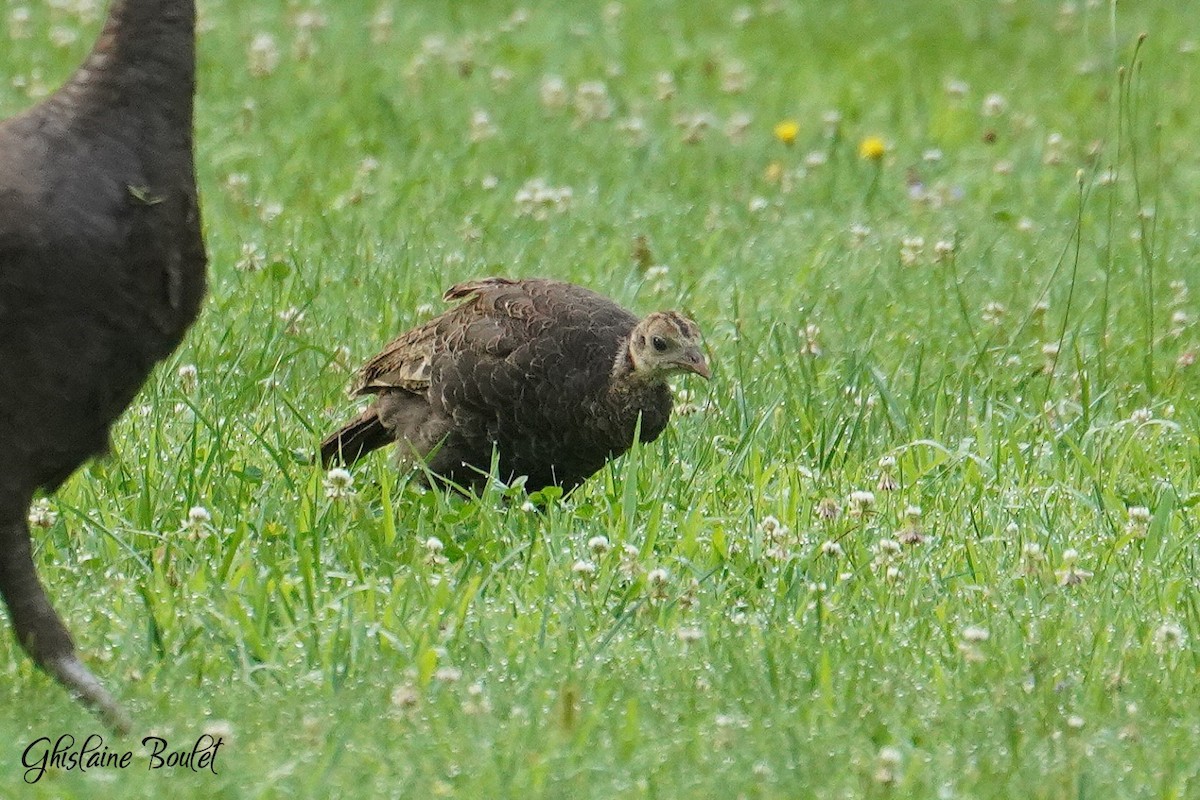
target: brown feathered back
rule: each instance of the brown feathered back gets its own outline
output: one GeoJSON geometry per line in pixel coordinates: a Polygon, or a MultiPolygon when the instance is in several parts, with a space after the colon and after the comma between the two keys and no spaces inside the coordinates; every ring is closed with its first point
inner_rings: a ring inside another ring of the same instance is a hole
{"type": "Polygon", "coordinates": [[[458,306],[394,339],[359,371],[352,393],[378,395],[368,410],[321,443],[324,463],[340,459],[350,463],[379,444],[397,440],[401,454],[424,458],[433,472],[465,487],[481,487],[496,451],[502,480],[526,475],[530,491],[555,483],[570,489],[629,448],[639,421],[642,441],[652,441],[663,431],[671,411],[671,391],[662,379],[639,381],[622,360],[638,318],[607,298],[583,287],[547,279],[488,278],[457,284],[444,297],[458,306]]]}
{"type": "Polygon", "coordinates": [[[128,725],[126,716],[75,656],[69,635],[49,603],[32,567],[25,514],[36,489],[53,490],[87,458],[106,450],[110,426],[139,390],[155,363],[172,352],[196,316],[203,296],[205,263],[192,156],[195,9],[192,0],[115,0],[97,46],[67,84],[43,103],[0,124],[0,586],[19,640],[33,658],[118,728],[128,725]]]}

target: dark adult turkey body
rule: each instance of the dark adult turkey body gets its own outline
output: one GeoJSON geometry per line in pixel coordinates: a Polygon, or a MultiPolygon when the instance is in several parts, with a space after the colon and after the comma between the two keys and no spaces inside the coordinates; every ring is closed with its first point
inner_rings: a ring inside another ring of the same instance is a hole
{"type": "Polygon", "coordinates": [[[60,90],[36,107],[0,123],[0,587],[18,640],[31,657],[116,729],[129,728],[129,718],[77,657],[69,633],[50,603],[34,569],[26,517],[34,492],[55,490],[85,460],[107,450],[110,427],[140,389],[154,366],[173,351],[198,313],[205,287],[205,251],[201,236],[192,151],[195,56],[193,0],[114,0],[101,36],[88,59],[60,90]]]}
{"type": "Polygon", "coordinates": [[[400,455],[423,458],[432,472],[460,486],[479,489],[487,479],[495,451],[501,480],[525,476],[528,491],[556,484],[569,491],[631,447],[636,433],[644,443],[655,440],[666,427],[672,410],[672,394],[665,377],[681,371],[709,377],[696,324],[674,312],[655,312],[642,320],[612,301],[586,288],[554,280],[488,278],[452,286],[445,298],[462,304],[393,340],[360,371],[353,393],[378,396],[361,415],[325,439],[321,447],[323,463],[353,462],[369,451],[396,441],[400,455]]]}

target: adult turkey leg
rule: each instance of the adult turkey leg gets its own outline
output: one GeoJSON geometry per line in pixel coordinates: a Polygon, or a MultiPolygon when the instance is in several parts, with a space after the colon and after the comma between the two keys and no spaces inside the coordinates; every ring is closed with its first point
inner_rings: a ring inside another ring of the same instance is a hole
{"type": "Polygon", "coordinates": [[[27,517],[29,501],[37,490],[53,492],[84,462],[107,451],[111,426],[137,394],[156,364],[172,353],[199,312],[205,288],[206,260],[195,181],[192,136],[195,82],[195,0],[112,0],[107,20],[91,54],[63,87],[39,104],[0,123],[0,589],[21,647],[42,667],[117,730],[128,730],[131,721],[78,658],[65,626],[52,607],[33,565],[27,517]]]}
{"type": "Polygon", "coordinates": [[[68,631],[52,606],[38,578],[32,559],[29,531],[24,516],[29,504],[27,500],[16,504],[9,503],[5,511],[9,518],[0,523],[0,592],[8,608],[12,625],[19,642],[35,663],[56,679],[76,696],[84,705],[98,713],[107,726],[123,733],[131,728],[130,718],[77,656],[68,631]]]}

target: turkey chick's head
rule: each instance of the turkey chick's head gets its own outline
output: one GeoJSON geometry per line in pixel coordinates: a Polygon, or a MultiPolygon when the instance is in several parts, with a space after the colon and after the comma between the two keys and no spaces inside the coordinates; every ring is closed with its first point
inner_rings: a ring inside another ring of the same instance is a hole
{"type": "Polygon", "coordinates": [[[651,313],[639,322],[630,333],[629,354],[634,376],[647,380],[658,380],[672,373],[690,372],[707,379],[712,376],[701,346],[701,335],[698,326],[691,320],[673,311],[651,313]]]}

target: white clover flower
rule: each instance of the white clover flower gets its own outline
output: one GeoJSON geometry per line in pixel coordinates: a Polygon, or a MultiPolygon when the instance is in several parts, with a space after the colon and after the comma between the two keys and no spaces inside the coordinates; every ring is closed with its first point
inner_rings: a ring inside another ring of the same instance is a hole
{"type": "Polygon", "coordinates": [[[647,580],[650,585],[657,587],[664,587],[669,583],[670,577],[668,570],[660,567],[649,571],[647,574],[647,580]]]}
{"type": "Polygon", "coordinates": [[[1003,304],[996,301],[990,301],[984,305],[981,316],[983,321],[988,324],[995,325],[999,325],[1007,312],[1006,308],[1003,304]]]}
{"type": "Polygon", "coordinates": [[[28,521],[31,526],[45,529],[53,526],[57,520],[58,516],[57,512],[51,506],[49,499],[42,497],[34,501],[31,505],[28,515],[28,521]]]}
{"type": "Polygon", "coordinates": [[[346,468],[336,467],[327,472],[324,481],[324,485],[326,497],[335,500],[346,498],[354,494],[352,474],[346,468]]]}
{"type": "Polygon", "coordinates": [[[315,9],[306,9],[298,13],[293,20],[293,25],[300,30],[310,31],[323,29],[328,26],[328,17],[322,12],[315,9]]]}
{"type": "Polygon", "coordinates": [[[925,541],[925,536],[921,526],[922,508],[915,505],[907,505],[903,511],[904,527],[896,533],[897,538],[902,544],[911,545],[920,544],[925,541]]]}
{"type": "Polygon", "coordinates": [[[532,178],[522,185],[514,197],[514,201],[518,207],[518,215],[528,216],[540,221],[548,219],[551,213],[564,211],[568,208],[573,197],[573,190],[569,187],[552,187],[542,178],[532,178]]]}
{"type": "Polygon", "coordinates": [[[725,127],[725,134],[733,144],[740,144],[745,142],[748,133],[753,123],[753,119],[751,115],[745,112],[736,112],[730,116],[725,127]]]}
{"type": "Polygon", "coordinates": [[[500,30],[505,33],[509,33],[525,25],[530,20],[530,12],[527,8],[521,7],[517,7],[511,14],[505,22],[501,26],[500,30]]]}
{"type": "Polygon", "coordinates": [[[1189,293],[1189,288],[1187,282],[1181,279],[1177,279],[1170,282],[1169,287],[1173,294],[1171,301],[1171,305],[1181,305],[1187,301],[1189,293]]]}
{"type": "Polygon", "coordinates": [[[922,256],[926,242],[922,236],[909,236],[901,239],[900,248],[900,259],[903,266],[912,266],[919,262],[922,256]]]}
{"type": "Polygon", "coordinates": [[[490,72],[490,78],[494,88],[498,91],[504,91],[510,86],[514,78],[514,73],[508,68],[501,66],[494,66],[490,72]]]}
{"type": "Polygon", "coordinates": [[[768,515],[761,520],[758,527],[764,534],[771,535],[782,527],[778,519],[772,515],[768,515]]]}
{"type": "Polygon", "coordinates": [[[234,733],[234,726],[231,721],[224,719],[208,720],[201,729],[201,733],[228,744],[233,741],[234,733]]]}
{"type": "Polygon", "coordinates": [[[902,752],[894,746],[884,746],[879,750],[874,777],[875,781],[886,786],[894,784],[899,780],[903,757],[902,752]]]}
{"type": "Polygon", "coordinates": [[[73,28],[55,25],[49,31],[48,37],[52,44],[60,48],[66,48],[72,46],[79,39],[79,31],[73,28]]]}
{"type": "Polygon", "coordinates": [[[871,234],[871,229],[867,226],[859,223],[855,223],[850,226],[849,231],[853,243],[860,246],[871,234]]]}
{"type": "Polygon", "coordinates": [[[419,703],[421,696],[419,690],[409,684],[403,684],[394,689],[391,696],[391,701],[393,705],[402,710],[411,709],[419,703]]]}
{"type": "Polygon", "coordinates": [[[1144,506],[1133,506],[1128,509],[1128,518],[1126,526],[1126,531],[1136,536],[1143,537],[1147,534],[1150,523],[1152,519],[1152,513],[1150,509],[1144,506]]]}
{"type": "Polygon", "coordinates": [[[1148,525],[1151,520],[1152,515],[1150,509],[1144,506],[1133,506],[1128,509],[1129,522],[1140,525],[1148,525]]]}
{"type": "Polygon", "coordinates": [[[639,116],[632,116],[620,120],[617,124],[617,129],[622,135],[625,141],[630,145],[639,145],[644,143],[647,139],[647,128],[645,120],[639,116]]]}
{"type": "Polygon", "coordinates": [[[1063,149],[1064,145],[1064,138],[1060,133],[1052,132],[1047,137],[1045,147],[1043,151],[1043,163],[1047,165],[1054,165],[1061,164],[1064,159],[1063,149]]]}
{"type": "Polygon", "coordinates": [[[269,224],[283,214],[283,207],[281,203],[272,201],[261,203],[258,208],[259,210],[259,217],[262,222],[269,224]]]}
{"type": "Polygon", "coordinates": [[[476,682],[467,687],[466,692],[466,697],[462,704],[462,709],[465,714],[475,716],[489,713],[492,708],[490,701],[484,693],[484,688],[481,682],[476,682]]]}
{"type": "Polygon", "coordinates": [[[697,627],[682,627],[677,630],[676,635],[679,640],[685,643],[691,643],[699,641],[703,638],[703,631],[697,627]]]}
{"type": "Polygon", "coordinates": [[[664,102],[670,100],[675,96],[677,89],[673,74],[666,71],[658,73],[655,78],[656,95],[657,101],[664,102]]]}
{"type": "Polygon", "coordinates": [[[1042,548],[1038,542],[1030,541],[1024,544],[1022,548],[1022,559],[1031,564],[1042,560],[1044,556],[1042,548]]]}
{"type": "Polygon", "coordinates": [[[377,45],[385,44],[390,39],[394,23],[394,15],[392,9],[387,6],[381,6],[371,19],[369,24],[372,42],[377,45]]]}
{"type": "Polygon", "coordinates": [[[885,492],[893,491],[899,488],[899,483],[895,477],[894,473],[896,465],[896,459],[891,456],[884,456],[879,461],[880,474],[877,484],[877,490],[885,492]]]}
{"type": "Polygon", "coordinates": [[[478,143],[496,137],[498,129],[492,120],[491,115],[484,109],[475,109],[472,113],[470,118],[468,138],[471,143],[478,143]]]}
{"type": "Polygon", "coordinates": [[[212,518],[210,513],[204,506],[192,506],[183,521],[183,529],[188,532],[191,539],[199,539],[206,538],[211,531],[211,524],[212,518]]]}
{"type": "Polygon", "coordinates": [[[1061,558],[1061,568],[1055,572],[1060,586],[1069,587],[1079,585],[1094,574],[1077,566],[1079,554],[1075,549],[1070,548],[1063,551],[1061,558]]]}
{"type": "Polygon", "coordinates": [[[262,32],[255,35],[251,41],[248,51],[249,70],[254,77],[266,77],[276,70],[280,62],[281,57],[279,48],[275,37],[269,33],[262,32]]]}
{"type": "Polygon", "coordinates": [[[246,173],[236,172],[228,175],[225,180],[224,185],[225,190],[235,199],[243,203],[248,202],[248,191],[250,184],[250,178],[246,173]]]}
{"type": "Polygon", "coordinates": [[[708,112],[692,112],[675,115],[675,124],[682,132],[683,142],[690,144],[694,144],[703,140],[708,130],[714,127],[717,123],[715,116],[708,112]]]}
{"type": "Polygon", "coordinates": [[[289,307],[279,312],[278,317],[284,324],[286,332],[291,335],[296,335],[301,331],[301,327],[305,317],[304,311],[295,307],[289,307]]]}
{"type": "Polygon", "coordinates": [[[581,84],[577,87],[575,94],[575,108],[578,119],[583,122],[589,122],[607,120],[613,115],[614,105],[605,83],[601,81],[589,81],[581,84]]]}
{"type": "Polygon", "coordinates": [[[26,6],[17,6],[10,11],[9,16],[9,38],[13,40],[32,38],[29,26],[31,18],[31,10],[26,6]]]}
{"type": "Polygon", "coordinates": [[[982,107],[982,113],[984,116],[993,117],[1001,115],[1007,110],[1008,104],[1006,98],[1002,95],[998,93],[990,93],[984,99],[982,107]]]}
{"type": "Polygon", "coordinates": [[[443,683],[456,683],[462,678],[462,669],[452,666],[441,666],[433,674],[433,679],[443,683]]]}
{"type": "Polygon", "coordinates": [[[984,627],[971,625],[964,628],[961,635],[964,641],[971,644],[978,644],[987,641],[990,637],[990,632],[984,627]]]}
{"type": "Polygon", "coordinates": [[[588,549],[594,554],[598,556],[606,554],[610,549],[610,541],[606,536],[598,535],[588,539],[587,544],[588,549]]]}
{"type": "Polygon", "coordinates": [[[1137,425],[1148,423],[1153,420],[1153,412],[1148,408],[1140,408],[1133,411],[1130,416],[1130,421],[1137,425]]]}
{"type": "Polygon", "coordinates": [[[812,170],[823,166],[828,163],[828,156],[827,152],[820,150],[814,150],[806,154],[803,160],[804,165],[812,170]]]}
{"type": "Polygon", "coordinates": [[[879,554],[885,556],[893,556],[901,553],[901,546],[896,540],[888,538],[882,538],[876,544],[876,549],[879,554]]]}
{"type": "Polygon", "coordinates": [[[801,349],[802,354],[816,357],[821,355],[823,351],[819,339],[821,331],[820,327],[815,324],[810,323],[805,326],[803,334],[804,340],[801,349]]]}
{"type": "Polygon", "coordinates": [[[251,273],[260,271],[264,268],[266,261],[265,256],[257,243],[249,242],[244,242],[241,247],[241,256],[235,266],[238,271],[251,273]]]}
{"type": "Polygon", "coordinates": [[[584,559],[579,559],[572,564],[571,571],[577,576],[584,578],[589,578],[595,575],[597,571],[597,565],[592,561],[584,559]]]}
{"type": "Polygon", "coordinates": [[[815,507],[815,513],[817,517],[826,520],[834,520],[840,514],[841,508],[835,499],[827,497],[819,501],[815,507]]]}
{"type": "Polygon", "coordinates": [[[1180,624],[1172,620],[1166,620],[1154,631],[1154,640],[1155,648],[1161,653],[1179,649],[1183,646],[1185,638],[1185,631],[1180,624]]]}
{"type": "Polygon", "coordinates": [[[720,78],[721,90],[728,94],[740,94],[746,90],[749,80],[747,68],[743,62],[736,60],[731,60],[723,63],[720,78]]]}
{"type": "Polygon", "coordinates": [[[874,507],[876,500],[874,493],[863,490],[858,490],[850,493],[848,500],[849,513],[853,516],[860,516],[869,511],[874,507]]]}
{"type": "Polygon", "coordinates": [[[556,75],[547,75],[542,78],[539,90],[540,103],[546,108],[552,110],[561,109],[567,105],[568,99],[568,88],[564,80],[556,75]]]}
{"type": "Polygon", "coordinates": [[[948,79],[944,85],[945,92],[952,97],[964,97],[970,90],[969,84],[965,81],[957,79],[948,79]]]}
{"type": "Polygon", "coordinates": [[[844,551],[842,547],[837,541],[827,540],[820,547],[822,554],[826,556],[836,558],[844,555],[844,551]]]}

